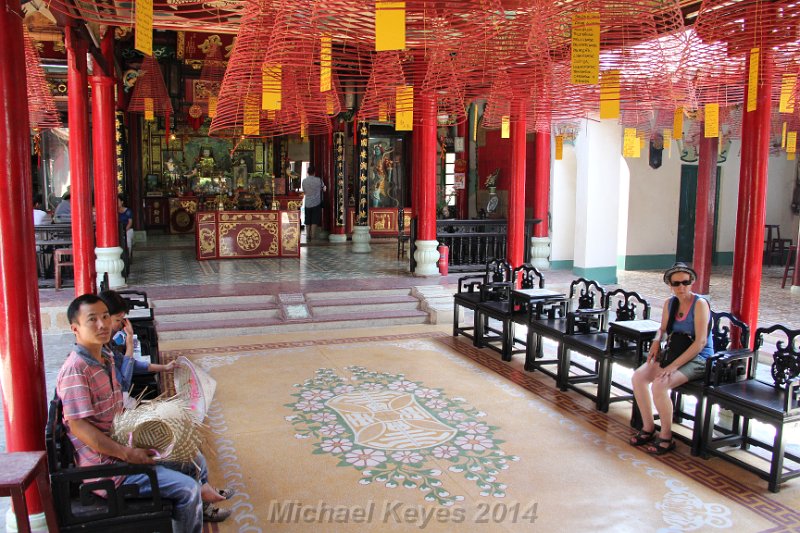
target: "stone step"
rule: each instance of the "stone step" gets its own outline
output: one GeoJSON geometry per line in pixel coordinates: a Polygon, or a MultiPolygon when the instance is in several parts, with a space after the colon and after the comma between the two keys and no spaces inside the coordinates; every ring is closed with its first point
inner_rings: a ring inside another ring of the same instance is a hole
{"type": "Polygon", "coordinates": [[[256,305],[277,304],[277,296],[273,294],[263,294],[261,295],[231,296],[199,297],[191,298],[157,299],[152,299],[152,307],[156,308],[158,314],[162,314],[162,309],[167,310],[182,307],[189,307],[194,308],[198,306],[212,306],[216,305],[223,306],[256,305]]]}
{"type": "Polygon", "coordinates": [[[208,322],[242,320],[280,319],[282,315],[281,309],[276,308],[274,309],[242,310],[214,311],[197,311],[180,313],[162,314],[159,311],[156,315],[156,322],[159,328],[164,324],[168,324],[172,323],[181,324],[202,323],[206,328],[208,322]]]}
{"type": "MultiPolygon", "coordinates": [[[[398,288],[396,289],[374,289],[362,290],[357,294],[361,294],[362,301],[364,297],[375,298],[401,296],[409,296],[409,288],[398,288]]],[[[352,297],[352,293],[340,291],[333,291],[331,292],[309,292],[305,294],[306,301],[313,302],[324,300],[336,300],[344,298],[352,297]]]]}
{"type": "Polygon", "coordinates": [[[255,312],[265,310],[280,310],[280,305],[274,301],[231,303],[209,303],[202,299],[196,299],[197,304],[193,306],[185,305],[172,306],[168,300],[163,302],[158,306],[154,308],[155,313],[161,317],[172,315],[194,315],[206,313],[218,313],[242,311],[251,311],[255,312]]]}
{"type": "Polygon", "coordinates": [[[356,314],[362,313],[365,307],[372,312],[376,312],[411,309],[416,310],[419,306],[419,301],[413,297],[402,301],[386,302],[377,302],[373,299],[363,300],[356,302],[352,300],[345,300],[351,303],[335,305],[327,305],[311,304],[309,306],[314,317],[356,314]]]}

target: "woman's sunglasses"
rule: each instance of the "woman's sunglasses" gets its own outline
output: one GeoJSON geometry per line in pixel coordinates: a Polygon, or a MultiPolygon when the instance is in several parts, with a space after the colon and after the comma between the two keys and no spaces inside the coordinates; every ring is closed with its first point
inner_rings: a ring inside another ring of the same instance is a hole
{"type": "Polygon", "coordinates": [[[671,281],[670,284],[673,287],[679,287],[680,285],[689,286],[693,283],[691,279],[686,279],[688,280],[676,281],[671,281]]]}

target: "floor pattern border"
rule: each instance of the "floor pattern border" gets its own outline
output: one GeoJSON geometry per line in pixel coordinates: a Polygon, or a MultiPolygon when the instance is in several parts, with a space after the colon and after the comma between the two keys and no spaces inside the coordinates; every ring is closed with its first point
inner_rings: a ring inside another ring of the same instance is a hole
{"type": "MultiPolygon", "coordinates": [[[[303,347],[352,344],[413,339],[432,339],[516,384],[563,412],[578,416],[587,423],[626,444],[632,431],[629,426],[585,404],[582,397],[567,394],[535,378],[528,373],[517,369],[501,361],[491,354],[444,332],[433,331],[388,335],[381,335],[234,345],[168,350],[161,353],[162,359],[167,362],[181,356],[262,351],[303,347]]],[[[712,469],[705,460],[687,454],[679,449],[673,453],[651,458],[666,465],[772,523],[776,526],[761,533],[774,533],[800,530],[800,512],[754,491],[745,485],[726,475],[712,469]]]]}

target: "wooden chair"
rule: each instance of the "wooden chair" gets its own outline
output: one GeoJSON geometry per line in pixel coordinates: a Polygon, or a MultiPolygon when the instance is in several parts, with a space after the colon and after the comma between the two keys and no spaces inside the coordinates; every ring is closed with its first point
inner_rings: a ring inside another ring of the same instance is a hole
{"type": "Polygon", "coordinates": [[[672,391],[672,399],[675,407],[673,413],[673,422],[679,424],[685,420],[693,421],[691,438],[687,439],[679,433],[673,432],[675,437],[690,444],[692,455],[699,456],[702,443],[703,419],[705,403],[704,389],[708,385],[718,385],[722,383],[732,383],[746,378],[746,369],[750,362],[748,358],[738,357],[744,354],[752,354],[749,349],[750,329],[748,325],[729,312],[719,312],[711,310],[711,332],[714,354],[707,359],[705,378],[683,384],[672,391]],[[683,400],[686,395],[696,398],[694,413],[686,413],[683,408],[683,400]],[[738,331],[738,345],[743,348],[732,349],[733,331],[738,331]],[[736,363],[727,364],[731,356],[735,357],[736,363]]]}
{"type": "Polygon", "coordinates": [[[477,329],[477,313],[474,313],[472,324],[468,326],[461,326],[461,307],[474,311],[481,300],[481,285],[492,283],[495,290],[500,290],[501,284],[510,284],[512,277],[512,270],[510,265],[507,261],[500,259],[495,259],[486,264],[484,275],[472,275],[459,278],[458,283],[458,291],[454,296],[453,337],[461,334],[475,342],[475,336],[477,329]]]}
{"type": "Polygon", "coordinates": [[[406,255],[406,244],[410,239],[410,234],[405,232],[405,217],[403,208],[399,208],[398,211],[397,226],[398,230],[397,239],[397,259],[400,259],[406,255]]]}
{"type": "Polygon", "coordinates": [[[60,289],[62,285],[62,267],[73,267],[74,263],[73,258],[74,256],[72,248],[62,248],[54,250],[54,262],[55,284],[55,289],[60,289]]]}
{"type": "Polygon", "coordinates": [[[55,395],[50,404],[48,419],[45,432],[45,442],[54,504],[61,532],[75,531],[104,533],[110,531],[117,533],[172,532],[171,501],[161,498],[155,471],[151,466],[135,465],[121,462],[109,465],[82,467],[75,467],[75,452],[63,423],[63,410],[61,400],[55,395]],[[149,477],[152,490],[150,495],[142,496],[135,485],[123,485],[116,487],[110,476],[144,474],[149,477]],[[106,491],[106,498],[100,498],[94,491],[106,491]]]}
{"type": "Polygon", "coordinates": [[[612,305],[617,304],[613,311],[616,321],[648,319],[650,315],[650,304],[636,292],[617,289],[607,293],[604,308],[593,312],[569,313],[567,327],[559,349],[559,365],[557,381],[561,390],[571,389],[595,401],[599,411],[607,412],[610,402],[633,399],[632,390],[611,380],[613,364],[617,363],[634,368],[638,366],[641,355],[635,346],[628,344],[617,344],[607,330],[607,316],[611,311],[612,305]],[[570,351],[577,352],[594,360],[595,364],[593,369],[572,361],[570,351]],[[584,383],[597,383],[596,393],[578,386],[584,383]],[[627,395],[611,398],[612,386],[621,389],[627,395]],[[570,370],[574,366],[585,373],[571,376],[570,370]]]}
{"type": "MultiPolygon", "coordinates": [[[[475,342],[476,346],[490,348],[500,353],[503,361],[510,361],[517,341],[514,334],[515,316],[527,316],[527,309],[515,309],[511,296],[511,291],[517,287],[524,289],[544,288],[545,280],[540,271],[531,265],[522,265],[513,270],[512,277],[512,284],[502,284],[492,293],[490,285],[482,287],[482,298],[475,311],[477,328],[475,342]],[[498,321],[502,324],[499,330],[489,325],[490,318],[498,321]],[[490,294],[494,297],[486,296],[490,294]]],[[[526,341],[520,341],[524,345],[526,341]]]]}
{"type": "MultiPolygon", "coordinates": [[[[767,481],[770,492],[779,493],[781,483],[800,475],[800,456],[785,451],[784,430],[786,426],[800,421],[800,330],[791,330],[781,324],[756,330],[755,352],[747,366],[746,379],[734,383],[710,384],[705,388],[706,400],[701,453],[704,457],[711,455],[720,457],[752,472],[767,481]],[[766,335],[776,335],[781,338],[776,342],[771,373],[774,383],[768,383],[756,379],[757,357],[766,335]],[[741,426],[736,418],[732,430],[720,436],[715,435],[713,421],[713,405],[729,410],[742,419],[741,426]],[[775,436],[771,443],[760,440],[751,434],[750,420],[756,420],[775,427],[775,436]],[[768,469],[759,467],[755,462],[764,459],[748,450],[752,446],[765,450],[770,456],[768,469]],[[786,467],[785,462],[786,458],[793,463],[794,467],[786,467]]],[[[737,357],[729,357],[726,365],[737,363],[737,357]]],[[[748,358],[749,354],[742,354],[738,358],[748,358]]]]}
{"type": "Polygon", "coordinates": [[[786,282],[790,275],[790,273],[793,274],[795,267],[795,260],[797,247],[794,245],[789,246],[789,250],[786,261],[782,281],[781,288],[785,288],[786,282]]]}
{"type": "Polygon", "coordinates": [[[571,282],[568,300],[554,300],[543,302],[530,310],[526,316],[528,331],[526,342],[526,356],[524,369],[528,371],[539,370],[553,378],[557,378],[557,369],[551,370],[546,367],[558,364],[559,359],[543,359],[543,338],[548,338],[558,342],[560,347],[561,340],[567,329],[567,313],[572,310],[572,302],[577,297],[577,312],[591,311],[599,312],[602,317],[606,309],[600,309],[605,301],[606,291],[596,281],[579,278],[571,282]]]}
{"type": "Polygon", "coordinates": [[[765,227],[765,240],[764,263],[771,267],[776,259],[779,265],[783,262],[784,254],[792,244],[792,239],[788,238],[782,238],[780,234],[780,226],[776,224],[767,224],[765,227]]]}

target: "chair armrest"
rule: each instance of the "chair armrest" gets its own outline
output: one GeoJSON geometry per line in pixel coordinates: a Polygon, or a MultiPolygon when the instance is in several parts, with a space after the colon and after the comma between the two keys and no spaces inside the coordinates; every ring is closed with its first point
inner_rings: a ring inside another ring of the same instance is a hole
{"type": "Polygon", "coordinates": [[[784,408],[785,414],[794,413],[800,410],[800,378],[794,378],[786,384],[784,400],[785,401],[784,408]]]}
{"type": "Polygon", "coordinates": [[[727,383],[733,383],[747,379],[751,377],[755,352],[743,348],[718,352],[707,358],[704,384],[707,386],[715,386],[727,383]]]}
{"type": "Polygon", "coordinates": [[[603,329],[606,310],[602,308],[597,309],[581,309],[567,313],[567,325],[565,335],[573,335],[577,333],[583,333],[583,334],[602,331],[603,329]]]}
{"type": "Polygon", "coordinates": [[[487,283],[480,284],[480,302],[493,301],[506,301],[510,300],[510,296],[513,285],[513,282],[491,282],[487,283]]]}
{"type": "Polygon", "coordinates": [[[485,281],[485,275],[470,275],[458,278],[458,293],[467,292],[471,293],[485,281]],[[462,288],[467,289],[466,291],[463,291],[462,288]]]}

